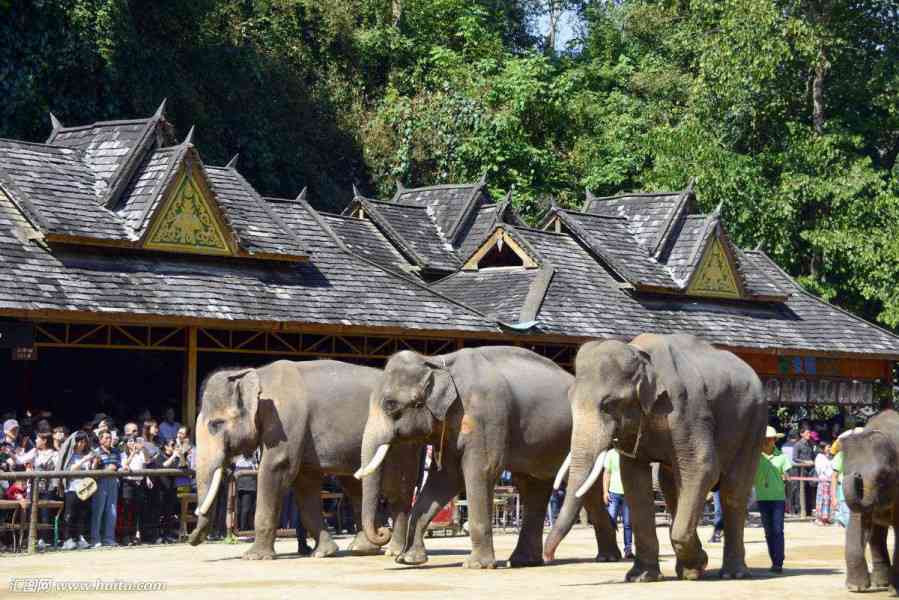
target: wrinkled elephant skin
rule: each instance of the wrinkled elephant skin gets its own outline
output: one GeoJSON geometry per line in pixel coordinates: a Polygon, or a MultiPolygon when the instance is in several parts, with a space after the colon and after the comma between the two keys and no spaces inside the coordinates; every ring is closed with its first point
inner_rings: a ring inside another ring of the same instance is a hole
{"type": "MultiPolygon", "coordinates": [[[[214,372],[204,382],[201,392],[202,407],[196,422],[198,513],[208,504],[207,514],[198,514],[198,523],[189,540],[194,546],[204,541],[214,515],[216,470],[229,467],[235,456],[263,450],[258,472],[254,543],[243,556],[250,561],[274,558],[274,542],[283,499],[289,490],[293,489],[303,524],[315,543],[314,558],[334,555],[338,548],[323,525],[320,489],[323,474],[336,475],[352,504],[358,523],[361,519],[361,485],[351,475],[357,469],[371,393],[380,385],[382,373],[376,369],[327,360],[296,362],[281,360],[256,369],[225,369],[214,372]]],[[[418,468],[418,456],[415,448],[391,457],[391,466],[386,472],[384,489],[399,536],[403,538],[418,468]]],[[[371,554],[380,551],[360,531],[348,549],[355,554],[371,554]]]]}

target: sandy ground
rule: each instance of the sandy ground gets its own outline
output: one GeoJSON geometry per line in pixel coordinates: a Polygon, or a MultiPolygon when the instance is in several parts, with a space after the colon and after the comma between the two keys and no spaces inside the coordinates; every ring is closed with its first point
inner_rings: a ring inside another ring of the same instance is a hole
{"type": "MultiPolygon", "coordinates": [[[[29,595],[10,591],[9,577],[53,577],[55,581],[92,579],[165,582],[165,592],[140,592],[137,597],[179,597],[183,600],[243,598],[304,598],[326,598],[330,600],[387,598],[434,599],[548,599],[609,598],[678,600],[704,597],[729,599],[807,597],[818,599],[849,597],[844,587],[843,530],[837,527],[820,528],[808,523],[787,523],[787,557],[784,574],[776,577],[767,571],[769,563],[762,530],[758,526],[747,528],[747,561],[755,577],[745,581],[720,581],[713,570],[700,582],[670,580],[649,584],[629,584],[622,582],[629,563],[594,564],[595,546],[591,530],[577,526],[560,546],[555,564],[539,568],[468,571],[459,566],[470,548],[468,537],[427,539],[430,561],[421,567],[402,567],[386,557],[351,557],[342,551],[338,557],[323,559],[302,558],[290,553],[296,550],[295,540],[279,540],[276,549],[282,555],[274,561],[250,562],[239,558],[249,544],[210,543],[194,548],[184,544],[165,546],[55,552],[34,556],[0,554],[0,598],[23,598],[29,595]]],[[[674,560],[665,527],[657,529],[662,547],[663,575],[673,578],[674,560]]],[[[495,534],[497,557],[504,560],[514,548],[516,534],[495,534]]],[[[67,592],[40,596],[75,598],[119,597],[131,594],[67,592]]],[[[712,568],[720,567],[722,545],[706,545],[712,568]]],[[[707,526],[700,531],[703,541],[711,535],[707,526]]],[[[342,535],[337,544],[344,548],[350,539],[342,535]]],[[[867,598],[886,597],[886,592],[876,592],[867,598]]]]}

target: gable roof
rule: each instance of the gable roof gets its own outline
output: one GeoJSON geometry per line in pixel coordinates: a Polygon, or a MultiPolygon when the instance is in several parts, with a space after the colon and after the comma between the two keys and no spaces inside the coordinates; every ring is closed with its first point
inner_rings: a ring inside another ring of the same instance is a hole
{"type": "Polygon", "coordinates": [[[46,144],[0,140],[0,188],[36,229],[50,242],[103,245],[137,249],[143,248],[150,225],[184,174],[188,173],[205,191],[204,200],[220,219],[229,239],[233,237],[240,255],[267,259],[302,260],[308,253],[294,233],[284,225],[247,181],[231,166],[221,169],[205,167],[192,143],[192,130],[181,144],[164,146],[170,139],[161,108],[149,119],[96,123],[81,127],[63,127],[54,119],[54,130],[46,144]]]}
{"type": "Polygon", "coordinates": [[[392,200],[394,204],[419,207],[427,209],[435,224],[441,237],[456,245],[458,232],[480,203],[485,201],[484,192],[486,185],[486,180],[484,176],[476,184],[452,184],[431,186],[409,189],[399,186],[392,200]]]}
{"type": "Polygon", "coordinates": [[[387,269],[399,272],[409,272],[413,267],[395,248],[371,221],[348,216],[328,213],[319,213],[322,218],[331,228],[348,249],[355,254],[367,258],[387,269]]]}

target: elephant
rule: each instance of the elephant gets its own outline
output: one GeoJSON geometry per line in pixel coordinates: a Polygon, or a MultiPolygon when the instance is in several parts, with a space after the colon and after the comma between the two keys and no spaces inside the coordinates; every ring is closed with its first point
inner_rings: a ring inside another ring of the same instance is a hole
{"type": "Polygon", "coordinates": [[[889,408],[877,414],[857,433],[844,434],[839,440],[843,454],[843,491],[846,503],[851,512],[850,520],[846,532],[845,556],[847,571],[846,586],[852,591],[863,591],[873,586],[881,588],[889,587],[893,596],[899,592],[899,542],[895,545],[892,565],[887,547],[887,535],[889,527],[893,527],[894,533],[899,534],[899,451],[899,413],[889,408]],[[870,548],[874,573],[869,574],[865,554],[866,541],[870,548]]]}
{"type": "MultiPolygon", "coordinates": [[[[468,568],[496,568],[492,531],[493,489],[503,469],[509,469],[520,494],[524,516],[517,545],[509,560],[510,567],[542,565],[543,525],[554,474],[568,451],[572,415],[565,395],[574,377],[545,357],[518,347],[495,346],[463,349],[449,354],[427,357],[412,351],[402,351],[389,358],[379,390],[373,396],[363,439],[359,477],[363,479],[362,525],[370,541],[381,546],[391,539],[389,531],[374,528],[374,515],[387,453],[403,443],[431,443],[438,467],[432,467],[427,483],[413,506],[403,550],[395,562],[416,566],[428,561],[423,536],[432,518],[464,487],[467,497],[472,551],[462,564],[468,568]]],[[[603,512],[601,496],[597,493],[588,504],[599,548],[597,560],[618,560],[620,556],[611,522],[603,512]]]]}
{"type": "Polygon", "coordinates": [[[670,534],[676,557],[677,577],[697,580],[709,563],[696,532],[708,491],[719,481],[725,524],[724,558],[720,573],[723,578],[742,578],[750,575],[745,563],[743,532],[749,498],[762,447],[768,410],[760,379],[747,364],[730,352],[723,351],[694,336],[641,334],[628,343],[612,340],[587,342],[578,351],[575,362],[576,378],[569,394],[573,417],[568,494],[544,546],[544,558],[551,561],[558,545],[570,529],[586,494],[600,477],[606,451],[614,445],[619,451],[622,482],[629,506],[636,551],[633,567],[626,573],[626,582],[661,580],[650,462],[661,462],[659,479],[666,503],[673,517],[670,534]]]}
{"type": "MultiPolygon", "coordinates": [[[[255,516],[255,541],[242,557],[251,560],[273,558],[275,537],[283,498],[292,485],[303,524],[315,542],[313,557],[333,556],[338,549],[322,522],[321,481],[323,474],[335,474],[352,502],[357,524],[361,518],[361,484],[351,476],[358,465],[370,396],[380,383],[382,373],[378,369],[328,360],[298,362],[279,360],[259,368],[228,368],[215,371],[206,378],[201,389],[202,406],[196,424],[198,523],[188,539],[193,546],[203,542],[211,523],[207,515],[214,504],[224,471],[234,456],[250,454],[260,447],[263,451],[258,471],[257,500],[255,516]]],[[[391,467],[385,475],[385,494],[398,536],[404,534],[419,468],[419,457],[413,453],[391,455],[391,467]]],[[[353,554],[371,554],[381,551],[360,531],[348,548],[353,554]]],[[[388,552],[398,553],[400,548],[392,546],[388,552]]]]}

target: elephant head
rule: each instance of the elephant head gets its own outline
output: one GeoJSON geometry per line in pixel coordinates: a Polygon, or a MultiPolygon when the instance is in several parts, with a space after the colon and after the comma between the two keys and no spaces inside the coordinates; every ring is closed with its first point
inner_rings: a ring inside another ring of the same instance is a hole
{"type": "Polygon", "coordinates": [[[633,345],[615,341],[590,342],[581,347],[576,358],[576,379],[568,391],[572,410],[572,425],[571,452],[557,478],[557,484],[562,479],[566,466],[569,471],[567,492],[561,512],[546,540],[543,553],[546,560],[552,560],[556,549],[575,521],[583,504],[583,497],[597,481],[601,473],[606,452],[614,444],[628,455],[637,449],[643,417],[651,412],[659,399],[666,393],[659,381],[649,355],[633,345]]]}
{"type": "Polygon", "coordinates": [[[390,532],[385,528],[375,529],[375,519],[382,478],[382,464],[392,444],[418,442],[423,444],[438,428],[438,424],[444,422],[451,406],[459,396],[450,371],[454,361],[453,355],[442,357],[425,357],[413,351],[403,351],[393,355],[386,365],[380,387],[373,392],[370,402],[370,409],[364,432],[361,455],[361,467],[355,476],[363,481],[362,524],[367,537],[374,544],[382,546],[390,541],[390,532]]]}
{"type": "Polygon", "coordinates": [[[227,369],[214,372],[205,381],[201,389],[201,409],[196,421],[196,470],[198,505],[196,513],[198,518],[197,526],[190,535],[189,541],[193,546],[204,542],[211,523],[210,512],[214,506],[225,469],[229,466],[232,458],[239,454],[249,454],[255,451],[259,444],[259,429],[257,417],[261,387],[259,376],[255,369],[227,369]]]}
{"type": "Polygon", "coordinates": [[[846,504],[852,511],[862,513],[878,512],[892,507],[897,495],[897,486],[899,486],[899,453],[891,436],[880,429],[866,429],[860,432],[843,437],[840,441],[844,453],[843,464],[843,488],[846,504]]]}

